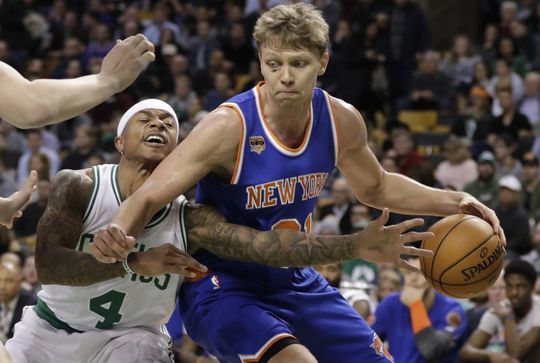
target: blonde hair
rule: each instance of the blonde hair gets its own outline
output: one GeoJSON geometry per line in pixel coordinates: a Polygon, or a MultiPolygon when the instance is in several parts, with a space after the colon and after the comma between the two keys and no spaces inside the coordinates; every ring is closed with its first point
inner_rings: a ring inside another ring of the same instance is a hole
{"type": "Polygon", "coordinates": [[[272,43],[278,46],[283,47],[299,49],[306,48],[322,57],[326,51],[329,41],[329,27],[319,10],[310,4],[297,3],[288,5],[278,5],[266,12],[258,19],[254,29],[253,36],[259,49],[264,45],[272,43]]]}

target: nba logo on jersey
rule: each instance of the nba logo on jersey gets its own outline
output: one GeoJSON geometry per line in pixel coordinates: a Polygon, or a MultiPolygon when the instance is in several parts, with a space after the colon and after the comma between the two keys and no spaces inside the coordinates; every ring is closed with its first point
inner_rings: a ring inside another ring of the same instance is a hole
{"type": "Polygon", "coordinates": [[[212,284],[214,289],[215,290],[220,288],[220,283],[218,279],[217,275],[213,275],[211,279],[212,284]]]}
{"type": "Polygon", "coordinates": [[[250,136],[249,139],[251,152],[255,152],[260,155],[265,149],[266,147],[264,139],[262,136],[250,136]]]}

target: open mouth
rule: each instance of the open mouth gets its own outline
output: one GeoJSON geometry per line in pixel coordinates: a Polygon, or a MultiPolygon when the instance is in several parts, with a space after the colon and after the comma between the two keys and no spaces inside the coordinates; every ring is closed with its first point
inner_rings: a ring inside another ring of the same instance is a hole
{"type": "Polygon", "coordinates": [[[147,144],[151,144],[153,146],[163,146],[167,144],[166,138],[159,134],[150,134],[144,138],[144,142],[147,144]]]}

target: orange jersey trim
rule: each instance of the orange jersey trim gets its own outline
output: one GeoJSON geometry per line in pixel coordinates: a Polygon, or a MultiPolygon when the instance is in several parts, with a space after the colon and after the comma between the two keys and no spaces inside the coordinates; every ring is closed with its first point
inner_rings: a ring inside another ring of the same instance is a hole
{"type": "Polygon", "coordinates": [[[283,339],[291,337],[296,338],[292,335],[288,334],[281,334],[273,338],[265,344],[261,350],[252,358],[244,358],[240,357],[242,362],[245,363],[257,363],[266,352],[275,344],[279,341],[283,339]]]}
{"type": "Polygon", "coordinates": [[[341,154],[341,139],[339,127],[337,118],[335,116],[335,110],[334,105],[331,99],[329,94],[325,92],[330,108],[329,110],[331,114],[331,119],[334,125],[337,147],[337,154],[336,165],[337,165],[339,158],[341,154]]]}
{"type": "Polygon", "coordinates": [[[312,126],[313,121],[312,120],[313,115],[311,115],[311,106],[310,109],[310,114],[308,119],[308,123],[304,131],[304,135],[302,143],[296,148],[289,147],[281,142],[275,134],[271,128],[264,113],[263,102],[261,92],[261,87],[265,82],[260,82],[257,86],[257,95],[259,102],[260,107],[259,112],[262,117],[262,121],[265,125],[265,127],[268,131],[273,140],[281,147],[287,151],[294,153],[300,152],[308,141],[309,137],[311,133],[309,131],[312,126]]]}
{"type": "Polygon", "coordinates": [[[237,115],[239,121],[241,125],[241,134],[240,139],[238,145],[235,163],[233,173],[231,177],[230,184],[236,184],[239,173],[243,159],[243,155],[245,143],[245,133],[246,133],[245,129],[246,127],[243,116],[237,105],[230,103],[225,103],[219,107],[226,107],[232,109],[237,115]]]}

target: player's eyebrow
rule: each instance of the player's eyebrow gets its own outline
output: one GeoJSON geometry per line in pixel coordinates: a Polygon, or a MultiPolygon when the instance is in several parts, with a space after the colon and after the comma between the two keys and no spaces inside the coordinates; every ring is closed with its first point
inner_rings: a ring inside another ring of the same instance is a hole
{"type": "MultiPolygon", "coordinates": [[[[164,111],[158,115],[158,118],[161,120],[165,119],[169,117],[173,117],[168,112],[164,111]]],[[[153,117],[155,116],[151,111],[143,110],[142,110],[137,113],[141,113],[149,117],[153,117]]]]}

